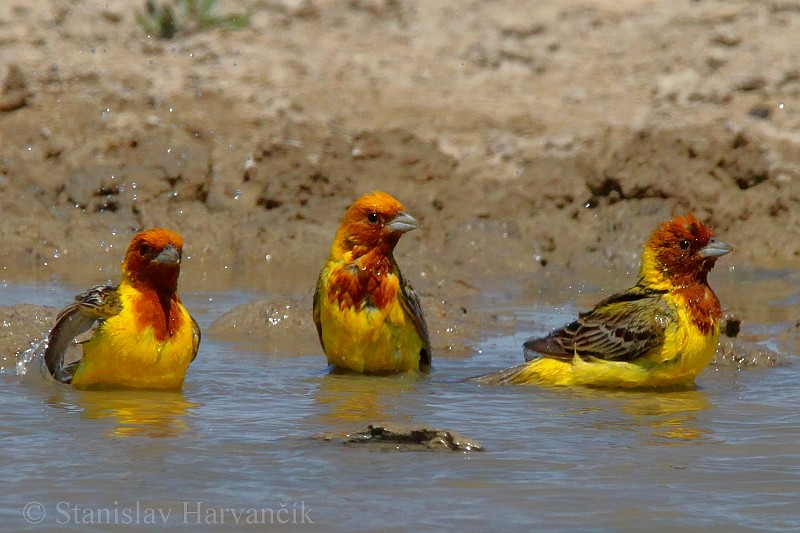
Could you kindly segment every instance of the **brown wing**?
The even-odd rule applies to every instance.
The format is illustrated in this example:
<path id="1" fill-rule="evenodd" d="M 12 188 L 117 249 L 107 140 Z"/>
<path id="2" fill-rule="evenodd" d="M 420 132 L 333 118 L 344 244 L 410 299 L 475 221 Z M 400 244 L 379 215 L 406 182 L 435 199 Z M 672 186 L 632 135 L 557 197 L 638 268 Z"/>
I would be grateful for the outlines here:
<path id="1" fill-rule="evenodd" d="M 395 265 L 395 271 L 399 278 L 402 295 L 401 302 L 404 308 L 411 318 L 421 339 L 422 339 L 424 346 L 420 354 L 420 364 L 427 367 L 431 365 L 432 355 L 427 325 L 418 296 L 409 283 L 405 280 L 397 267 Z"/>
<path id="2" fill-rule="evenodd" d="M 55 379 L 64 383 L 70 383 L 73 373 L 81 359 L 65 364 L 65 355 L 69 347 L 75 342 L 77 338 L 104 320 L 119 313 L 122 306 L 116 286 L 101 285 L 94 287 L 75 297 L 76 302 L 65 307 L 58 315 L 48 338 L 47 347 L 44 354 L 44 361 L 50 373 Z"/>
<path id="3" fill-rule="evenodd" d="M 193 351 L 192 362 L 196 357 L 198 352 L 202 337 L 200 328 L 197 322 L 190 316 L 192 322 L 193 344 Z"/>
<path id="4" fill-rule="evenodd" d="M 543 338 L 534 338 L 524 342 L 525 359 L 529 361 L 542 355 L 567 361 L 572 359 L 576 353 L 579 357 L 631 362 L 663 342 L 667 325 L 676 318 L 676 310 L 662 297 L 663 293 L 652 291 L 637 286 L 631 289 L 614 295 L 597 304 L 591 311 L 581 314 L 577 320 Z"/>
<path id="5" fill-rule="evenodd" d="M 321 272 L 317 282 L 313 300 L 313 319 L 315 323 L 321 345 L 324 353 L 325 349 L 322 334 L 322 328 L 320 316 L 321 314 L 321 308 L 320 299 L 324 291 L 323 280 L 323 275 Z"/>

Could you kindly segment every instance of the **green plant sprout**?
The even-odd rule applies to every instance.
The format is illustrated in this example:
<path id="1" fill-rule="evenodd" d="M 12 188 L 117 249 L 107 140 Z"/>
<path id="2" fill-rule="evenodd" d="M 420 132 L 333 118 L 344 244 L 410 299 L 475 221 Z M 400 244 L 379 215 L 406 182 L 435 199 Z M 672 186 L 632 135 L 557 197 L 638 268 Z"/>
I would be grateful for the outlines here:
<path id="1" fill-rule="evenodd" d="M 189 34 L 215 27 L 221 27 L 231 29 L 243 28 L 249 24 L 252 9 L 248 9 L 247 13 L 222 16 L 215 15 L 217 0 L 176 0 L 161 2 L 154 0 L 145 0 L 145 11 L 137 13 L 136 19 L 140 26 L 150 35 L 155 35 L 161 39 L 170 39 L 179 34 Z"/>

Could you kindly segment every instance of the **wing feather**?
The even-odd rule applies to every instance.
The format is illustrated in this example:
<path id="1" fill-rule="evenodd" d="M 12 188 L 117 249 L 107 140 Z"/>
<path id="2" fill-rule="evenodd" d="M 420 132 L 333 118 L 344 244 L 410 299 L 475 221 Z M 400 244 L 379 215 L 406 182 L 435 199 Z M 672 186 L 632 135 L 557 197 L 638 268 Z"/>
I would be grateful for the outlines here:
<path id="1" fill-rule="evenodd" d="M 650 290 L 637 286 L 599 302 L 591 311 L 581 314 L 577 320 L 543 338 L 531 338 L 523 344 L 527 361 L 543 356 L 571 362 L 576 353 L 579 357 L 631 362 L 663 342 L 667 325 L 675 318 L 675 310 L 663 297 L 663 292 Z"/>
<path id="2" fill-rule="evenodd" d="M 397 268 L 395 269 L 400 281 L 400 286 L 402 294 L 401 303 L 407 313 L 411 318 L 421 339 L 423 340 L 424 347 L 420 355 L 420 364 L 426 366 L 431 366 L 432 356 L 427 324 L 423 314 L 420 301 L 412 286 L 408 283 Z"/>
<path id="3" fill-rule="evenodd" d="M 323 271 L 320 275 L 317 282 L 313 300 L 313 319 L 315 323 L 321 345 L 324 353 L 325 350 L 322 332 L 321 315 L 321 303 L 320 299 L 324 293 Z"/>
<path id="4" fill-rule="evenodd" d="M 72 375 L 79 361 L 65 362 L 65 355 L 69 347 L 73 345 L 77 338 L 104 320 L 119 313 L 122 306 L 116 286 L 104 285 L 98 285 L 76 296 L 74 302 L 63 309 L 58 315 L 48 338 L 47 347 L 44 354 L 44 361 L 51 375 L 57 380 L 64 383 L 71 383 Z"/>
<path id="5" fill-rule="evenodd" d="M 197 355 L 201 341 L 202 336 L 200 327 L 193 317 L 190 316 L 192 322 L 193 344 L 193 353 L 191 361 L 194 361 Z"/>

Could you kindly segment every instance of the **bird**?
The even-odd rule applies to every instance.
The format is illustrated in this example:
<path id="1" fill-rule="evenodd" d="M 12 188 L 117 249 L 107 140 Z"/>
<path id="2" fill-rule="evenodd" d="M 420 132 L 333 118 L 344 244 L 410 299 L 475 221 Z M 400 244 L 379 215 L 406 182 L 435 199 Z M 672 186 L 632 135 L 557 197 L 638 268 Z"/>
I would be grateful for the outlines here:
<path id="1" fill-rule="evenodd" d="M 201 339 L 200 328 L 179 299 L 177 288 L 184 240 L 178 233 L 164 228 L 154 228 L 139 232 L 130 241 L 121 266 L 121 282 L 117 285 L 98 285 L 76 296 L 75 301 L 59 313 L 50 332 L 43 360 L 50 374 L 58 381 L 80 389 L 136 389 L 181 390 L 189 364 L 196 358 Z M 75 361 L 67 361 L 68 349 L 77 344 L 82 355 Z"/>
<path id="2" fill-rule="evenodd" d="M 514 384 L 537 384 L 559 386 L 582 386 L 608 388 L 649 388 L 692 387 L 697 377 L 710 362 L 718 343 L 722 314 L 720 302 L 708 283 L 707 276 L 718 258 L 732 251 L 732 247 L 716 239 L 711 228 L 690 214 L 675 217 L 656 228 L 643 248 L 638 280 L 634 286 L 604 299 L 588 312 L 581 313 L 577 320 L 541 338 L 531 338 L 523 344 L 526 363 L 477 378 L 479 383 Z"/>
<path id="3" fill-rule="evenodd" d="M 402 235 L 419 227 L 417 220 L 407 213 L 403 204 L 385 192 L 375 191 L 360 197 L 347 211 L 337 231 L 328 257 L 319 275 L 313 300 L 313 315 L 322 348 L 333 370 L 367 374 L 387 374 L 429 369 L 431 363 L 431 349 L 427 326 L 418 296 L 403 276 L 393 256 L 394 249 Z"/>

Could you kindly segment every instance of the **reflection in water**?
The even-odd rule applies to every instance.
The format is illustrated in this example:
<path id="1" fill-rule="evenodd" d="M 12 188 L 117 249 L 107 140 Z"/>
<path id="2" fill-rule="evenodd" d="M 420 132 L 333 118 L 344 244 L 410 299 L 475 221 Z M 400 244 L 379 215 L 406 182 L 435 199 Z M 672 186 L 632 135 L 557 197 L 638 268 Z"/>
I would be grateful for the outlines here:
<path id="1" fill-rule="evenodd" d="M 54 408 L 81 413 L 88 419 L 112 419 L 116 425 L 109 434 L 116 437 L 133 436 L 164 437 L 177 436 L 189 427 L 187 421 L 189 409 L 200 405 L 186 400 L 181 392 L 142 391 L 128 390 L 104 391 L 82 391 L 58 384 L 54 387 L 59 391 L 48 398 L 47 403 Z M 55 383 L 49 374 L 44 364 L 42 355 L 46 345 L 46 337 L 33 343 L 17 357 L 16 374 L 33 382 L 53 387 Z"/>
<path id="2" fill-rule="evenodd" d="M 674 441 L 693 442 L 709 442 L 713 440 L 709 428 L 699 424 L 697 418 L 697 413 L 714 407 L 702 391 L 685 391 L 687 392 L 648 396 L 623 407 L 623 411 L 631 415 L 633 419 L 643 425 L 651 428 L 653 436 L 668 439 L 667 444 L 680 444 Z"/>
<path id="3" fill-rule="evenodd" d="M 341 374 L 330 374 L 323 377 L 315 394 L 316 402 L 325 408 L 318 415 L 326 423 L 338 424 L 340 421 L 374 423 L 397 418 L 402 404 L 404 412 L 408 412 L 405 408 L 420 379 L 418 375 L 410 373 L 384 377 Z"/>
<path id="4" fill-rule="evenodd" d="M 651 443 L 661 445 L 671 445 L 689 443 L 713 443 L 712 431 L 698 420 L 697 414 L 713 407 L 705 392 L 697 390 L 663 393 L 651 392 L 609 392 L 593 391 L 597 394 L 607 394 L 612 406 L 626 417 L 612 421 L 607 419 L 601 421 L 595 420 L 594 427 L 605 430 L 618 429 L 649 433 L 655 440 Z M 609 411 L 610 406 L 602 407 L 595 406 L 589 411 Z M 598 399 L 594 395 L 593 404 Z"/>
<path id="5" fill-rule="evenodd" d="M 108 435 L 116 437 L 140 436 L 153 437 L 175 437 L 190 427 L 187 420 L 190 415 L 189 410 L 200 405 L 186 400 L 182 393 L 147 391 L 74 391 L 76 394 L 68 399 L 62 395 L 51 397 L 48 402 L 51 406 L 62 409 L 78 411 L 87 419 L 111 419 L 114 425 Z"/>

